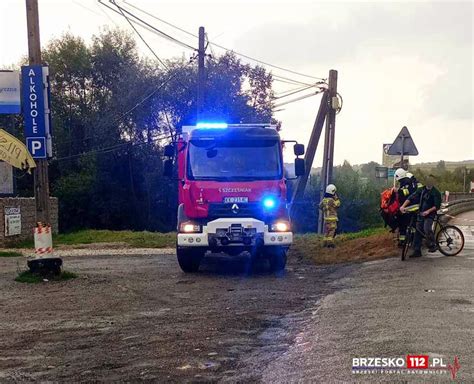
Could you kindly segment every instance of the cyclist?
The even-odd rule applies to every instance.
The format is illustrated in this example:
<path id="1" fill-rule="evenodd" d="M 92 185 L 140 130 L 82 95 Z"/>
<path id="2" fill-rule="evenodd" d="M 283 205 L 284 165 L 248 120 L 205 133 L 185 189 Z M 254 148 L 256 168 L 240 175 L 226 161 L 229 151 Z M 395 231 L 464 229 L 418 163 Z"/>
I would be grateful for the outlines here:
<path id="1" fill-rule="evenodd" d="M 416 190 L 412 179 L 413 175 L 409 173 L 403 168 L 398 168 L 395 172 L 395 180 L 399 183 L 398 196 L 398 200 L 401 207 L 409 196 L 413 194 Z M 402 247 L 406 239 L 406 230 L 408 225 L 410 221 L 410 215 L 397 215 L 399 232 L 399 246 Z"/>
<path id="2" fill-rule="evenodd" d="M 433 221 L 441 205 L 441 194 L 437 188 L 434 185 L 436 179 L 435 176 L 430 174 L 424 187 L 419 189 L 411 195 L 407 199 L 400 208 L 400 212 L 404 213 L 407 211 L 406 207 L 412 203 L 419 203 L 420 208 L 419 215 L 416 225 L 416 229 L 413 246 L 414 248 L 413 254 L 409 257 L 421 257 L 422 233 L 424 233 L 427 240 L 429 252 L 435 252 L 437 249 L 434 236 L 433 227 Z"/>

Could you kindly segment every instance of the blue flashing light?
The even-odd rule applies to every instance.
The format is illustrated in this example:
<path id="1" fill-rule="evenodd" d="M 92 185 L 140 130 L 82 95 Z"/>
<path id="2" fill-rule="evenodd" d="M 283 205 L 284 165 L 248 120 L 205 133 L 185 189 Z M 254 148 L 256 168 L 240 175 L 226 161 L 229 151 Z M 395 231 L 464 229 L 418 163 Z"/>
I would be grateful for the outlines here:
<path id="1" fill-rule="evenodd" d="M 275 198 L 269 197 L 268 197 L 263 200 L 263 206 L 268 209 L 272 209 L 276 207 L 276 202 Z"/>
<path id="2" fill-rule="evenodd" d="M 228 128 L 228 124 L 226 123 L 216 123 L 204 122 L 200 122 L 196 124 L 196 128 L 213 129 L 224 129 Z"/>

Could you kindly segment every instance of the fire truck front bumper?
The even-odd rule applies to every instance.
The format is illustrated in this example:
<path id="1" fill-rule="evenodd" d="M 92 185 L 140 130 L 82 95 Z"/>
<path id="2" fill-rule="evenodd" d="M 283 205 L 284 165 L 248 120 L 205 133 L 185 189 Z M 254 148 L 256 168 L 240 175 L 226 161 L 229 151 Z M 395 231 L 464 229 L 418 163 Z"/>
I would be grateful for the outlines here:
<path id="1" fill-rule="evenodd" d="M 240 218 L 236 219 L 230 218 L 223 218 L 211 221 L 202 227 L 202 232 L 198 233 L 179 233 L 177 237 L 177 245 L 180 247 L 207 247 L 212 248 L 242 246 L 250 247 L 257 246 L 284 246 L 289 247 L 293 241 L 293 233 L 289 231 L 285 232 L 271 232 L 263 221 L 251 218 Z"/>

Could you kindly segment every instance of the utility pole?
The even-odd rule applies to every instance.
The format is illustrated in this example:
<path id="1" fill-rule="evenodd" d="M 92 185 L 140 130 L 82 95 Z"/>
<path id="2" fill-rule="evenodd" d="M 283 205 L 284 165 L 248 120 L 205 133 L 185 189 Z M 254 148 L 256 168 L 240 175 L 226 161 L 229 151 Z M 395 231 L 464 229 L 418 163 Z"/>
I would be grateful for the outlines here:
<path id="1" fill-rule="evenodd" d="M 204 27 L 199 27 L 199 34 L 198 57 L 198 75 L 197 98 L 197 122 L 199 122 L 202 116 L 203 108 L 204 104 L 205 82 L 205 31 Z"/>
<path id="2" fill-rule="evenodd" d="M 49 181 L 48 174 L 48 164 L 47 159 L 36 159 L 37 166 L 34 170 L 34 189 L 36 209 L 36 221 L 50 225 Z M 27 22 L 29 65 L 42 65 L 39 27 L 38 4 L 38 0 L 26 0 Z"/>
<path id="3" fill-rule="evenodd" d="M 295 187 L 291 201 L 292 202 L 291 211 L 293 211 L 295 202 L 303 197 L 305 188 L 310 174 L 313 162 L 317 148 L 324 125 L 324 121 L 327 113 L 328 101 L 327 91 L 325 91 L 322 96 L 319 109 L 315 120 L 308 145 L 306 151 L 304 159 L 305 161 L 305 174 L 298 179 Z"/>
<path id="4" fill-rule="evenodd" d="M 325 191 L 327 185 L 332 183 L 333 179 L 333 163 L 334 153 L 335 131 L 335 120 L 337 105 L 337 76 L 338 74 L 336 70 L 330 70 L 329 77 L 327 95 L 328 104 L 326 120 L 326 126 L 324 148 L 323 163 L 321 175 L 320 190 L 320 200 L 323 199 Z M 318 222 L 318 233 L 322 233 L 323 225 L 323 219 L 322 215 L 319 215 Z"/>
<path id="5" fill-rule="evenodd" d="M 52 257 L 51 225 L 50 212 L 48 165 L 47 158 L 37 158 L 34 173 L 34 190 L 36 210 L 36 222 L 42 224 L 35 227 L 35 258 L 28 260 L 27 265 L 32 273 L 38 273 L 45 276 L 61 274 L 62 259 L 57 257 Z M 28 43 L 29 66 L 42 66 L 39 25 L 38 4 L 38 0 L 26 0 Z M 43 70 L 41 73 L 41 88 L 38 92 L 44 92 L 43 86 L 44 78 Z M 46 105 L 39 105 L 38 108 L 45 109 Z M 46 149 L 46 157 L 48 152 Z"/>

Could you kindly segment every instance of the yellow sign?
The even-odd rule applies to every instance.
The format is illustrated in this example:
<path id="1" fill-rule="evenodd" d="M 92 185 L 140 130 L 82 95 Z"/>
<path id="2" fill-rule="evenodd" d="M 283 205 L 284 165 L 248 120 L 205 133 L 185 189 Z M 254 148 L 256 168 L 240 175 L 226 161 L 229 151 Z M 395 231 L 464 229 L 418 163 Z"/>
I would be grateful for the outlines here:
<path id="1" fill-rule="evenodd" d="M 37 167 L 34 160 L 25 145 L 19 140 L 13 136 L 2 129 L 0 129 L 0 160 L 4 161 L 14 167 L 24 170 L 28 171 L 28 173 L 31 173 L 31 168 Z"/>

